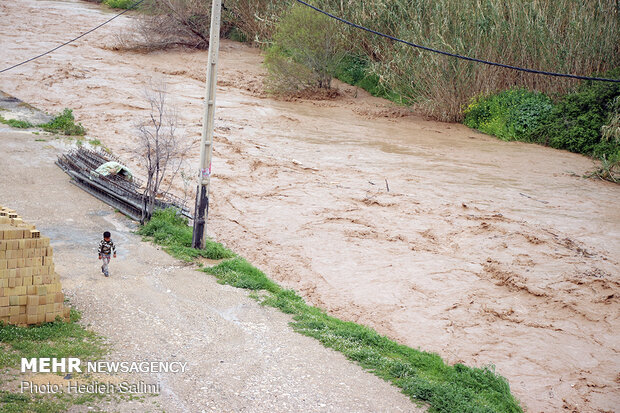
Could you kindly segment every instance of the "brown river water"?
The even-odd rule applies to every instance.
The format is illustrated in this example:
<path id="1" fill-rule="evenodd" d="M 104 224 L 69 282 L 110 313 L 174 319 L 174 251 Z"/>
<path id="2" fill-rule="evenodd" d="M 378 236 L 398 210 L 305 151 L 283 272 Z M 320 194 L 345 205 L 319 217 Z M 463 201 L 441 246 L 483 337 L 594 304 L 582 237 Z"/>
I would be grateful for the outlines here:
<path id="1" fill-rule="evenodd" d="M 226 40 L 221 47 L 209 234 L 249 259 L 283 285 L 297 290 L 309 301 L 336 316 L 368 325 L 403 344 L 440 354 L 448 362 L 477 366 L 494 365 L 528 412 L 614 412 L 620 405 L 620 207 L 620 185 L 580 177 L 595 167 L 594 161 L 579 155 L 528 144 L 502 142 L 459 125 L 429 121 L 340 83 L 341 97 L 327 101 L 300 100 L 288 102 L 271 99 L 262 90 L 264 71 L 260 51 Z M 150 82 L 164 79 L 184 125 L 187 139 L 199 141 L 206 52 L 178 50 L 146 54 L 115 50 L 119 32 L 131 32 L 133 16 L 123 16 L 107 26 L 46 57 L 0 75 L 0 89 L 54 114 L 68 106 L 95 137 L 138 170 L 132 151 L 135 146 L 135 123 L 148 114 L 143 92 Z M 0 1 L 0 59 L 2 68 L 35 55 L 89 29 L 113 14 L 95 5 L 76 1 Z M 198 170 L 198 149 L 187 164 L 188 174 Z"/>

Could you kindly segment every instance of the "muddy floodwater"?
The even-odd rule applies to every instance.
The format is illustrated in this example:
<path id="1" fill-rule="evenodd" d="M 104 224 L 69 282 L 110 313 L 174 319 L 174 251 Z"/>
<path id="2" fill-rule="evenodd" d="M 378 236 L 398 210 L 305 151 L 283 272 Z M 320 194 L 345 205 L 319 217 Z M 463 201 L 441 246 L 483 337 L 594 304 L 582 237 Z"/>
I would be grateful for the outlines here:
<path id="1" fill-rule="evenodd" d="M 238 43 L 223 41 L 220 61 L 209 234 L 249 259 L 284 286 L 296 289 L 310 302 L 341 318 L 365 324 L 403 344 L 440 354 L 448 362 L 477 366 L 494 365 L 528 412 L 614 412 L 620 405 L 620 270 L 620 186 L 581 177 L 596 165 L 586 157 L 535 145 L 502 142 L 459 125 L 424 120 L 354 88 L 338 84 L 343 96 L 329 101 L 280 101 L 269 98 L 262 90 L 263 70 L 261 52 Z M 148 115 L 143 89 L 164 77 L 189 139 L 197 144 L 185 171 L 193 175 L 197 170 L 206 52 L 178 50 L 146 54 L 116 50 L 119 33 L 133 31 L 133 16 L 123 16 L 89 36 L 46 57 L 0 75 L 0 89 L 51 113 L 69 107 L 95 137 L 135 169 L 135 123 Z M 0 35 L 2 68 L 33 56 L 64 41 L 108 18 L 112 14 L 90 3 L 23 0 L 0 2 Z M 184 185 L 175 182 L 180 196 Z"/>

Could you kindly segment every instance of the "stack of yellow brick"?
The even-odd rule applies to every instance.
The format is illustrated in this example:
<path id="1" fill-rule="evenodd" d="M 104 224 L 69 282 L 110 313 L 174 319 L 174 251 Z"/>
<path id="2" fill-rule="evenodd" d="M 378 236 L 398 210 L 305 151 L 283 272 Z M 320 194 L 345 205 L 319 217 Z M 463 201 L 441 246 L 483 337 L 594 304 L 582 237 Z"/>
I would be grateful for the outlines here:
<path id="1" fill-rule="evenodd" d="M 0 206 L 0 322 L 22 326 L 54 321 L 58 315 L 65 320 L 69 320 L 69 307 L 64 306 L 64 296 L 61 290 L 59 275 L 55 272 L 49 238 L 41 237 L 39 231 L 34 226 L 25 224 L 19 216 L 13 210 Z"/>

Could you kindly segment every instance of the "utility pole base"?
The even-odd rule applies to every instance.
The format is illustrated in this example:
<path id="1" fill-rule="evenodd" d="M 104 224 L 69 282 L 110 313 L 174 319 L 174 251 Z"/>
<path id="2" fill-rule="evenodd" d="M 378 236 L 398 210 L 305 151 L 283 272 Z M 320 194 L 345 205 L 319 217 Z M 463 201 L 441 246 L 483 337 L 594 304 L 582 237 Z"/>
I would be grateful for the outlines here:
<path id="1" fill-rule="evenodd" d="M 200 249 L 204 249 L 206 241 L 206 220 L 205 218 L 208 214 L 208 210 L 209 200 L 206 189 L 206 186 L 199 185 L 197 188 L 197 193 L 195 209 L 195 219 L 193 229 L 192 248 Z"/>

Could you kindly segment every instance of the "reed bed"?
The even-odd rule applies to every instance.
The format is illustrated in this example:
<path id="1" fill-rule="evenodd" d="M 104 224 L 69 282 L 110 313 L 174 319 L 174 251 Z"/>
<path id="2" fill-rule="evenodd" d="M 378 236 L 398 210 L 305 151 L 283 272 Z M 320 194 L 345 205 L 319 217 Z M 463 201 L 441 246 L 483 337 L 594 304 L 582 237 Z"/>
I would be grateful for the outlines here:
<path id="1" fill-rule="evenodd" d="M 336 0 L 314 0 L 312 4 L 357 23 L 405 40 L 450 52 L 527 68 L 581 75 L 599 73 L 620 66 L 620 6 L 616 0 L 523 0 L 507 2 L 498 0 L 376 0 L 372 2 Z M 383 86 L 401 96 L 408 102 L 412 101 L 434 119 L 446 121 L 461 121 L 464 107 L 473 96 L 490 93 L 516 86 L 543 92 L 553 97 L 573 90 L 578 81 L 524 73 L 455 59 L 423 51 L 346 26 L 341 24 L 342 37 L 349 53 L 364 56 L 368 62 L 368 72 L 377 76 Z M 244 32 L 247 39 L 267 45 L 280 17 L 295 1 L 258 0 L 236 0 L 227 3 L 228 15 L 234 25 Z"/>

